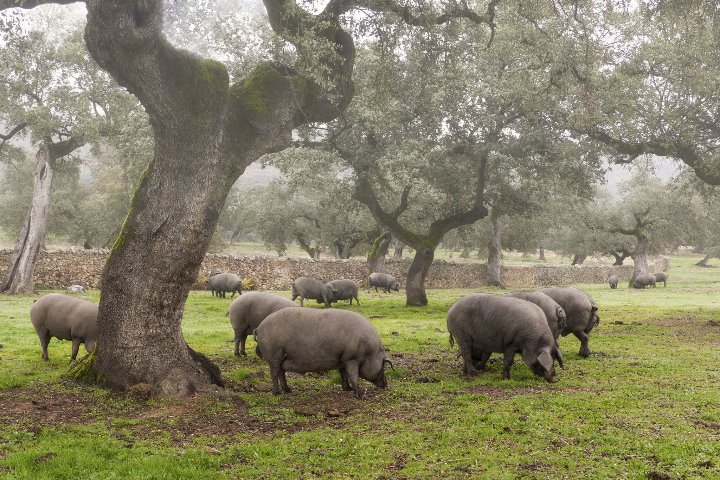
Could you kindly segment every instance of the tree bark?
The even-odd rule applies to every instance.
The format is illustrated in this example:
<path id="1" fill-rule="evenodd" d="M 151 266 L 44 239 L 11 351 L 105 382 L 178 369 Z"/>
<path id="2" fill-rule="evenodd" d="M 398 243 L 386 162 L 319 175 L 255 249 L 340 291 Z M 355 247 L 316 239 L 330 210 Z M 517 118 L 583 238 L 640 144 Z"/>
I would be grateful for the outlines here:
<path id="1" fill-rule="evenodd" d="M 647 236 L 643 234 L 639 234 L 636 236 L 637 240 L 635 250 L 632 255 L 634 266 L 633 274 L 628 285 L 632 287 L 637 277 L 648 272 L 647 257 L 647 250 L 649 241 Z"/>
<path id="2" fill-rule="evenodd" d="M 576 253 L 573 257 L 571 265 L 580 265 L 586 260 L 587 256 L 586 254 L 580 254 Z"/>
<path id="3" fill-rule="evenodd" d="M 382 272 L 389 247 L 392 238 L 391 233 L 387 232 L 380 235 L 374 240 L 370 251 L 367 260 L 370 273 Z"/>
<path id="4" fill-rule="evenodd" d="M 545 252 L 545 250 L 543 246 L 540 246 L 539 249 L 539 260 L 542 261 L 546 261 Z"/>
<path id="5" fill-rule="evenodd" d="M 406 282 L 406 306 L 426 306 L 428 301 L 425 289 L 425 281 L 429 270 L 434 258 L 434 248 L 426 246 L 421 246 L 416 248 L 416 252 L 408 272 Z"/>
<path id="6" fill-rule="evenodd" d="M 48 222 L 52 185 L 54 174 L 54 160 L 51 156 L 49 146 L 43 141 L 36 154 L 36 162 L 33 180 L 33 194 L 31 204 L 16 244 L 0 290 L 5 293 L 11 294 L 30 293 L 34 291 L 33 272 L 38 253 L 43 244 Z"/>
<path id="7" fill-rule="evenodd" d="M 393 252 L 393 258 L 398 260 L 402 258 L 405 245 L 397 239 L 396 242 Z"/>
<path id="8" fill-rule="evenodd" d="M 502 243 L 501 245 L 502 228 L 500 222 L 501 215 L 497 209 L 493 208 L 490 215 L 491 237 L 488 243 L 488 258 L 487 262 L 488 284 L 494 286 L 503 287 L 501 279 L 501 265 Z"/>
<path id="9" fill-rule="evenodd" d="M 706 254 L 705 257 L 695 264 L 697 266 L 704 267 L 708 267 L 708 263 L 711 257 L 711 255 L 710 254 Z"/>

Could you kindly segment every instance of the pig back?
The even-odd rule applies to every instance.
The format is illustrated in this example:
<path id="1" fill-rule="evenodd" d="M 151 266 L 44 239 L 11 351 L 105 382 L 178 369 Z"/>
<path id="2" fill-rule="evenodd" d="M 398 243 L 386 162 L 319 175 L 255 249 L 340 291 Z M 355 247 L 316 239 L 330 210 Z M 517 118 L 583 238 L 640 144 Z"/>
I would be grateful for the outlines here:
<path id="1" fill-rule="evenodd" d="M 78 298 L 53 293 L 45 295 L 32 305 L 30 313 L 32 322 L 36 330 L 46 328 L 52 336 L 61 339 L 70 340 L 74 337 L 95 338 L 97 326 L 98 305 Z"/>
<path id="2" fill-rule="evenodd" d="M 326 370 L 340 367 L 343 362 L 354 359 L 361 363 L 364 359 L 381 350 L 382 345 L 376 329 L 367 319 L 354 312 L 339 310 L 323 310 L 311 308 L 289 307 L 270 314 L 259 326 L 256 331 L 258 346 L 263 358 L 278 357 L 283 358 L 283 367 L 290 371 L 300 372 Z"/>

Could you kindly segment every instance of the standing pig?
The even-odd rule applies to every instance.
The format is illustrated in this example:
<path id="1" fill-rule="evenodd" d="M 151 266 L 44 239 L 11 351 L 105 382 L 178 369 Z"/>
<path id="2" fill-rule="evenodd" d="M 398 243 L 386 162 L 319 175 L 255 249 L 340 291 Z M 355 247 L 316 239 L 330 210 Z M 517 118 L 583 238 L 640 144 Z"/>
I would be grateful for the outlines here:
<path id="1" fill-rule="evenodd" d="M 651 274 L 643 274 L 637 276 L 633 284 L 633 287 L 639 289 L 644 289 L 648 286 L 656 287 L 656 279 L 655 275 Z"/>
<path id="2" fill-rule="evenodd" d="M 359 306 L 358 292 L 359 288 L 357 283 L 355 281 L 347 279 L 341 279 L 328 282 L 323 286 L 322 293 L 323 300 L 328 306 L 331 304 L 340 300 L 350 300 L 350 306 L 354 297 L 355 301 Z"/>
<path id="3" fill-rule="evenodd" d="M 51 336 L 63 340 L 72 340 L 72 350 L 71 359 L 75 360 L 78 352 L 80 343 L 84 343 L 86 350 L 91 353 L 94 349 L 97 336 L 97 325 L 98 305 L 78 298 L 56 293 L 50 293 L 35 301 L 30 309 L 31 321 L 39 337 L 42 348 L 42 360 L 49 360 L 48 351 L 48 346 Z"/>
<path id="4" fill-rule="evenodd" d="M 581 290 L 573 287 L 553 287 L 540 290 L 558 303 L 564 309 L 566 316 L 566 327 L 561 330 L 561 335 L 566 336 L 572 332 L 580 341 L 581 345 L 579 355 L 586 358 L 590 355 L 589 344 L 589 335 L 592 329 L 599 323 L 598 306 L 590 296 Z"/>
<path id="5" fill-rule="evenodd" d="M 323 283 L 311 277 L 303 277 L 305 276 L 295 279 L 291 288 L 292 300 L 294 302 L 296 298 L 300 297 L 300 303 L 302 307 L 304 304 L 304 299 L 313 299 L 320 303 L 324 303 L 328 307 L 331 305 L 325 301 L 323 297 L 322 292 L 324 286 Z"/>
<path id="6" fill-rule="evenodd" d="M 566 313 L 560 305 L 547 295 L 541 292 L 525 291 L 506 293 L 505 296 L 523 299 L 532 303 L 540 307 L 544 313 L 549 327 L 557 343 L 557 341 L 563 328 L 566 326 Z"/>
<path id="7" fill-rule="evenodd" d="M 563 357 L 551 332 L 542 309 L 534 304 L 522 299 L 488 294 L 471 294 L 461 299 L 452 306 L 448 313 L 447 322 L 451 345 L 457 340 L 460 353 L 464 361 L 463 372 L 467 375 L 477 375 L 475 363 L 479 361 L 478 368 L 483 370 L 492 352 L 504 353 L 503 379 L 510 379 L 510 370 L 516 353 L 520 353 L 523 360 L 537 376 L 541 376 L 549 382 L 557 382 L 554 366 L 555 358 L 563 367 Z"/>
<path id="8" fill-rule="evenodd" d="M 214 296 L 225 298 L 225 295 L 228 291 L 232 293 L 230 298 L 232 299 L 237 291 L 240 296 L 242 293 L 242 281 L 238 275 L 230 273 L 221 273 L 212 276 L 208 279 L 207 284 L 208 288 Z"/>
<path id="9" fill-rule="evenodd" d="M 267 316 L 283 308 L 292 307 L 297 306 L 294 302 L 285 298 L 266 293 L 256 292 L 251 292 L 243 295 L 233 301 L 229 307 L 229 315 L 231 324 L 235 334 L 234 339 L 235 344 L 234 351 L 235 356 L 246 355 L 245 346 L 247 336 L 251 334 L 261 323 Z"/>
<path id="10" fill-rule="evenodd" d="M 608 277 L 609 284 L 611 289 L 616 289 L 619 281 L 618 277 L 614 275 L 612 275 Z"/>
<path id="11" fill-rule="evenodd" d="M 255 331 L 257 346 L 256 351 L 269 365 L 272 378 L 272 392 L 280 395 L 279 382 L 285 392 L 290 392 L 285 375 L 286 371 L 302 373 L 339 369 L 343 391 L 353 390 L 358 398 L 362 398 L 363 392 L 358 383 L 358 377 L 365 379 L 382 388 L 386 388 L 385 364 L 393 365 L 385 356 L 385 350 L 375 327 L 364 317 L 351 311 L 337 310 L 305 309 L 300 307 L 282 309 L 268 316 Z"/>
<path id="12" fill-rule="evenodd" d="M 382 273 L 371 273 L 368 279 L 368 288 L 374 287 L 376 292 L 378 291 L 378 287 L 382 288 L 385 293 L 389 293 L 390 290 L 399 291 L 399 284 L 394 276 L 388 274 Z"/>
<path id="13" fill-rule="evenodd" d="M 666 287 L 666 282 L 668 278 L 668 277 L 667 273 L 663 272 L 658 272 L 654 274 L 656 282 L 663 282 L 664 287 Z"/>

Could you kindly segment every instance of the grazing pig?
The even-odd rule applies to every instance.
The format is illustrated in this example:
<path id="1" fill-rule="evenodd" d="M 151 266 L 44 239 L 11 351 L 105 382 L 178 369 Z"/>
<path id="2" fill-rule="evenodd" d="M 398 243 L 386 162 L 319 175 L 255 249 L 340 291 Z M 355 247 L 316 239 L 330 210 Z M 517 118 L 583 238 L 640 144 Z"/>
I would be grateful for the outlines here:
<path id="1" fill-rule="evenodd" d="M 378 287 L 382 288 L 385 293 L 389 293 L 390 290 L 399 291 L 399 284 L 394 276 L 388 274 L 382 273 L 371 273 L 368 279 L 368 288 L 374 287 L 376 292 L 378 291 Z"/>
<path id="2" fill-rule="evenodd" d="M 280 395 L 279 382 L 285 392 L 290 392 L 285 375 L 286 371 L 302 373 L 339 369 L 343 391 L 353 390 L 358 398 L 362 398 L 363 390 L 358 384 L 358 377 L 365 379 L 382 388 L 388 386 L 384 370 L 386 364 L 393 365 L 386 357 L 384 348 L 375 327 L 364 317 L 351 311 L 337 310 L 306 309 L 299 307 L 291 307 L 282 309 L 269 315 L 255 331 L 256 351 L 261 358 L 268 362 L 272 378 L 272 392 Z"/>
<path id="3" fill-rule="evenodd" d="M 42 348 L 42 360 L 49 360 L 48 351 L 48 345 L 51 337 L 72 341 L 72 350 L 71 359 L 75 360 L 78 352 L 80 343 L 84 343 L 86 350 L 90 352 L 94 351 L 97 334 L 97 325 L 98 305 L 78 298 L 62 294 L 50 293 L 35 301 L 30 309 L 31 321 L 39 337 Z"/>
<path id="4" fill-rule="evenodd" d="M 323 286 L 322 293 L 323 300 L 328 306 L 331 304 L 340 300 L 349 300 L 351 306 L 353 298 L 354 298 L 359 306 L 358 292 L 359 286 L 355 281 L 347 279 L 341 279 L 328 282 Z"/>
<path id="5" fill-rule="evenodd" d="M 322 294 L 323 287 L 324 287 L 323 283 L 311 277 L 299 277 L 295 279 L 291 288 L 292 298 L 294 302 L 296 298 L 300 297 L 300 305 L 304 306 L 304 299 L 313 299 L 320 303 L 324 303 L 328 307 L 331 305 L 325 301 Z"/>
<path id="6" fill-rule="evenodd" d="M 549 327 L 556 341 L 556 343 L 563 328 L 566 326 L 566 313 L 560 305 L 547 295 L 541 292 L 525 291 L 507 293 L 505 296 L 519 298 L 531 302 L 538 306 L 543 310 Z"/>
<path id="7" fill-rule="evenodd" d="M 612 275 L 608 277 L 609 284 L 611 289 L 616 289 L 619 281 L 618 277 L 614 275 Z"/>
<path id="8" fill-rule="evenodd" d="M 637 276 L 633 284 L 633 287 L 639 289 L 644 289 L 648 286 L 656 287 L 656 279 L 655 275 L 651 274 L 643 274 Z"/>
<path id="9" fill-rule="evenodd" d="M 232 299 L 237 291 L 240 296 L 242 293 L 242 281 L 238 275 L 230 273 L 221 273 L 212 276 L 208 279 L 207 284 L 208 288 L 214 296 L 225 298 L 225 295 L 228 291 L 232 293 L 230 298 Z"/>
<path id="10" fill-rule="evenodd" d="M 67 287 L 67 292 L 70 293 L 85 293 L 85 288 L 83 285 L 77 284 L 73 284 Z"/>
<path id="11" fill-rule="evenodd" d="M 564 310 L 566 315 L 566 327 L 561 330 L 561 335 L 564 337 L 571 333 L 575 335 L 582 343 L 578 354 L 582 357 L 587 357 L 590 355 L 589 344 L 589 335 L 591 331 L 599 322 L 598 307 L 594 300 L 587 294 L 581 290 L 573 287 L 553 287 L 539 290 L 554 299 Z"/>
<path id="12" fill-rule="evenodd" d="M 211 270 L 208 277 L 212 277 L 219 274 L 223 273 L 223 271 L 221 269 L 217 268 Z"/>
<path id="13" fill-rule="evenodd" d="M 282 308 L 293 307 L 297 306 L 294 302 L 285 298 L 266 293 L 256 292 L 251 292 L 243 295 L 233 301 L 229 307 L 229 315 L 231 324 L 235 334 L 234 339 L 235 344 L 234 351 L 235 356 L 246 355 L 245 346 L 247 336 L 251 334 L 267 316 Z"/>
<path id="14" fill-rule="evenodd" d="M 510 379 L 510 370 L 516 353 L 520 353 L 523 360 L 537 376 L 541 376 L 549 382 L 557 382 L 554 366 L 555 358 L 563 367 L 563 357 L 551 332 L 542 309 L 533 303 L 517 298 L 486 294 L 472 294 L 462 298 L 451 307 L 448 313 L 447 322 L 451 346 L 457 341 L 460 353 L 464 361 L 463 372 L 467 375 L 477 375 L 476 362 L 479 369 L 483 370 L 492 352 L 504 353 L 503 379 Z"/>
<path id="15" fill-rule="evenodd" d="M 658 272 L 654 274 L 656 282 L 663 282 L 664 287 L 666 287 L 666 282 L 668 278 L 668 277 L 667 273 L 663 272 Z"/>

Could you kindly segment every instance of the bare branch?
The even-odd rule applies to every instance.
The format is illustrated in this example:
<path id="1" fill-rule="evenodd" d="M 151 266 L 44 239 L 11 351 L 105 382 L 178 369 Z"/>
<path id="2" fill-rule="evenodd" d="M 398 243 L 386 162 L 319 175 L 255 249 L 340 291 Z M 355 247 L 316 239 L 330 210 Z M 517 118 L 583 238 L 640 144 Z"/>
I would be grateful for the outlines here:
<path id="1" fill-rule="evenodd" d="M 2 142 L 0 142 L 0 151 L 5 143 L 11 139 L 15 135 L 22 131 L 29 124 L 24 122 L 17 125 L 7 134 L 0 134 L 0 139 L 2 139 Z"/>

